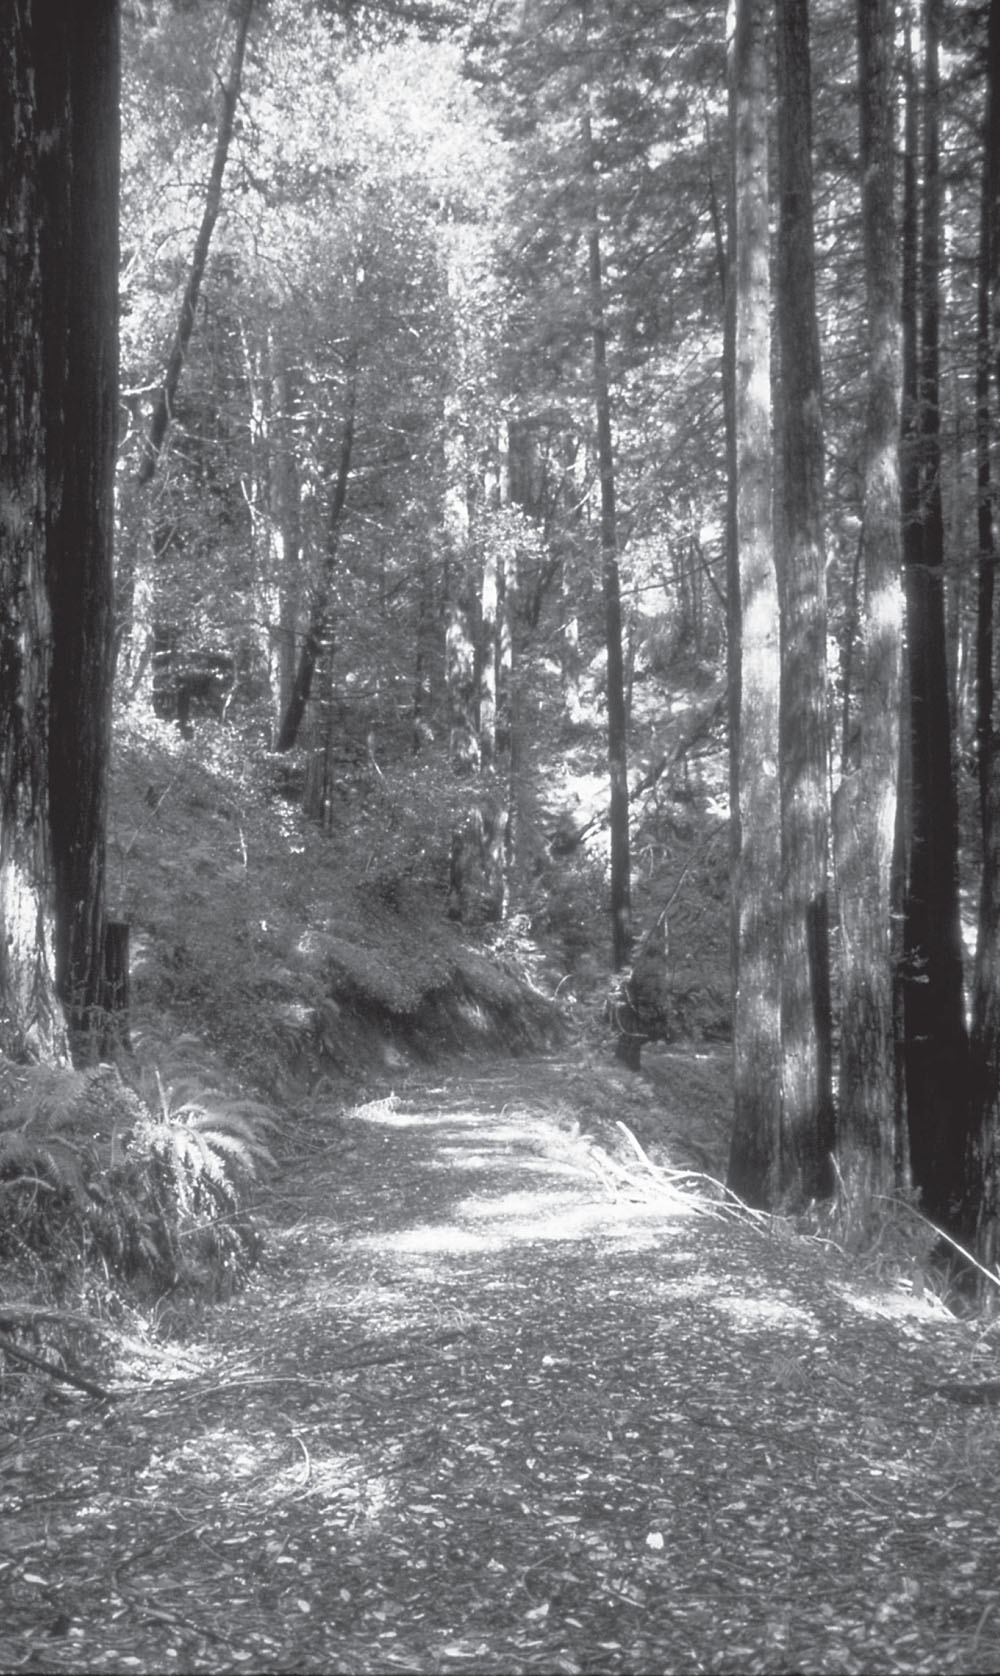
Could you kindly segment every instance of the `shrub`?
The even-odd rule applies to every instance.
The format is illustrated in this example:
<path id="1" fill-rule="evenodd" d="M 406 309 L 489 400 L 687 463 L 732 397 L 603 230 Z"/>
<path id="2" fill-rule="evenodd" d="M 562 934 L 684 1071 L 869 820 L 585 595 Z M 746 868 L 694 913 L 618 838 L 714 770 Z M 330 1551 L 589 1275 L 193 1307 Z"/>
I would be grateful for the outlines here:
<path id="1" fill-rule="evenodd" d="M 147 1297 L 180 1288 L 224 1295 L 240 1283 L 258 1254 L 259 1238 L 243 1199 L 260 1163 L 270 1159 L 262 1138 L 272 1121 L 260 1103 L 229 1097 L 196 1073 L 167 1085 L 159 1068 L 149 1067 L 131 1088 L 113 1066 L 86 1071 L 41 1067 L 0 1069 L 0 1259 L 42 1258 L 53 1269 L 97 1264 Z"/>

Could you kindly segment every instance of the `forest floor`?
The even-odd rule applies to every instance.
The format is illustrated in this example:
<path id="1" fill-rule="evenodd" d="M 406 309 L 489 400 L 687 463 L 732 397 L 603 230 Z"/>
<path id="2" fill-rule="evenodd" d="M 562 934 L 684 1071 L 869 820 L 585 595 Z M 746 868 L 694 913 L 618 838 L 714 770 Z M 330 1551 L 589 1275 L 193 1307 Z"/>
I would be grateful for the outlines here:
<path id="1" fill-rule="evenodd" d="M 591 1112 L 616 1117 L 616 1074 L 591 1076 L 576 1056 L 430 1071 L 349 1112 L 317 1105 L 263 1197 L 269 1249 L 247 1292 L 191 1321 L 185 1339 L 138 1346 L 106 1403 L 60 1388 L 1 1452 L 0 1669 L 50 1671 L 573 1672 L 979 1671 L 1000 1669 L 1000 1366 L 995 1333 L 899 1286 L 865 1284 L 834 1248 L 760 1219 L 728 1216 L 693 1181 L 654 1182 L 627 1143 L 616 1157 L 599 1125 L 571 1121 L 573 1089 L 588 1080 Z"/>

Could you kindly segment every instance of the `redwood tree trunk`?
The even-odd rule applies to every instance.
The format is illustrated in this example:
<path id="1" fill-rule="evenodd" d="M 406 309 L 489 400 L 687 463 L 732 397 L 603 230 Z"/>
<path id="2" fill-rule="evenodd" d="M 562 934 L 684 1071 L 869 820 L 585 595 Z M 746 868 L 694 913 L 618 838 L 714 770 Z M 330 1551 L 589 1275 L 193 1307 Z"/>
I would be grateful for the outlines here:
<path id="1" fill-rule="evenodd" d="M 860 146 L 868 342 L 867 395 L 863 455 L 864 495 L 857 619 L 858 646 L 852 651 L 857 678 L 856 755 L 844 761 L 844 777 L 837 799 L 837 861 L 842 975 L 840 1096 L 838 1150 L 841 1170 L 851 1189 L 866 1198 L 899 1185 L 900 1169 L 894 1004 L 896 936 L 892 919 L 902 677 L 902 622 L 900 500 L 898 445 L 902 380 L 897 216 L 895 201 L 894 0 L 858 0 Z"/>
<path id="2" fill-rule="evenodd" d="M 780 349 L 777 426 L 781 455 L 781 511 L 776 534 L 781 623 L 780 774 L 781 781 L 782 981 L 782 1083 L 781 1192 L 797 1201 L 826 1196 L 833 1187 L 832 1027 L 830 994 L 828 872 L 829 804 L 826 657 L 827 621 L 824 529 L 824 454 L 820 346 L 816 312 L 811 141 L 811 77 L 808 0 L 777 0 L 776 11 L 779 211 L 776 274 L 776 310 Z"/>
<path id="3" fill-rule="evenodd" d="M 734 942 L 737 962 L 734 1019 L 734 1123 L 728 1177 L 730 1188 L 753 1205 L 773 1207 L 779 1192 L 781 1087 L 780 980 L 780 806 L 778 767 L 779 683 L 778 608 L 771 507 L 773 469 L 770 400 L 770 317 L 767 69 L 764 0 L 737 0 L 733 68 L 732 119 L 735 166 L 734 311 L 736 501 L 735 512 L 740 604 L 741 656 L 737 776 L 740 849 L 734 885 Z"/>
<path id="4" fill-rule="evenodd" d="M 6 233 L 0 241 L 0 591 L 0 1052 L 13 1060 L 65 1058 L 66 1038 L 54 982 L 53 916 L 48 827 L 49 674 L 52 651 L 45 562 L 46 436 L 43 420 L 42 305 L 39 272 L 43 199 L 39 175 L 39 113 L 37 108 L 31 0 L 14 0 L 0 10 L 0 222 Z"/>
<path id="5" fill-rule="evenodd" d="M 307 628 L 301 647 L 294 681 L 278 734 L 276 749 L 283 752 L 294 748 L 309 699 L 317 664 L 329 637 L 333 589 L 338 557 L 341 528 L 345 513 L 356 426 L 358 358 L 356 350 L 352 353 L 348 369 L 347 405 L 337 470 L 328 518 L 327 542 L 322 572 L 315 589 Z"/>
<path id="6" fill-rule="evenodd" d="M 600 492 L 601 561 L 607 665 L 606 682 L 610 808 L 610 905 L 612 928 L 612 967 L 616 972 L 628 963 L 631 952 L 631 893 L 628 783 L 627 778 L 627 714 L 622 633 L 615 488 L 615 473 L 607 360 L 607 338 L 596 169 L 589 113 L 585 108 L 580 122 L 585 165 L 590 189 L 588 247 L 593 379 Z"/>
<path id="7" fill-rule="evenodd" d="M 977 385 L 980 573 L 977 636 L 977 709 L 983 861 L 973 996 L 970 1135 L 965 1192 L 965 1224 L 975 1241 L 979 1261 L 995 1269 L 1000 1251 L 1000 668 L 1000 591 L 995 584 L 996 548 L 991 495 L 990 449 L 991 415 L 1000 405 L 1000 91 L 997 68 L 1000 57 L 1000 0 L 990 0 L 986 140 L 983 177 Z"/>
<path id="8" fill-rule="evenodd" d="M 56 914 L 56 977 L 78 1059 L 96 1056 L 104 1030 L 104 928 L 107 791 L 111 735 L 114 492 L 118 371 L 117 294 L 118 283 L 119 33 L 117 0 L 87 0 L 68 8 L 58 0 L 35 0 L 36 80 L 42 129 L 61 136 L 60 144 L 44 146 L 42 262 L 44 310 L 48 584 L 52 618 L 48 783 Z"/>
<path id="9" fill-rule="evenodd" d="M 958 810 L 953 764 L 944 603 L 944 534 L 940 484 L 939 309 L 941 191 L 938 131 L 938 44 L 941 0 L 925 0 L 925 58 L 922 229 L 919 270 L 919 383 L 909 414 L 910 488 L 917 496 L 906 521 L 905 544 L 910 701 L 911 821 L 905 931 L 904 990 L 906 1089 L 910 1154 L 914 1179 L 930 1216 L 957 1225 L 962 1195 L 967 1131 L 967 1043 L 962 990 L 962 957 L 958 887 Z"/>

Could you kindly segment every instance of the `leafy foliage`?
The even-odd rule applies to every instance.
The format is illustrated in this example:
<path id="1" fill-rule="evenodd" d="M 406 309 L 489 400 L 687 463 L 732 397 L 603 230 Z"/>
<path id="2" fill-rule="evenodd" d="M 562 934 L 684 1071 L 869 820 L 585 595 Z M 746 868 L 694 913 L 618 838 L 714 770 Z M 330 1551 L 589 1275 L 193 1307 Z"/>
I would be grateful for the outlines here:
<path id="1" fill-rule="evenodd" d="M 262 1138 L 271 1124 L 269 1113 L 257 1102 L 229 1097 L 195 1070 L 168 1085 L 155 1065 L 143 1070 L 132 1088 L 114 1067 L 103 1065 L 87 1072 L 47 1067 L 3 1068 L 0 1098 L 0 1184 L 4 1213 L 0 1234 L 0 1257 L 9 1263 L 41 1256 L 64 1278 L 81 1264 L 98 1266 L 144 1295 L 179 1289 L 226 1293 L 241 1282 L 258 1253 L 259 1237 L 243 1202 L 245 1191 L 269 1155 Z"/>

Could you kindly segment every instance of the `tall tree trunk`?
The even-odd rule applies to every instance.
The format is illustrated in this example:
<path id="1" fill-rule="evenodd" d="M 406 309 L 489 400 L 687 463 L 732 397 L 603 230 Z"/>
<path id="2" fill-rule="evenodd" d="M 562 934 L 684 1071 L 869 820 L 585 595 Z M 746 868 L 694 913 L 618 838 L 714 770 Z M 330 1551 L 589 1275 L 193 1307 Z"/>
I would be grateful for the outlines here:
<path id="1" fill-rule="evenodd" d="M 283 717 L 290 703 L 294 682 L 301 553 L 300 481 L 292 431 L 292 415 L 287 363 L 283 345 L 272 331 L 268 347 L 268 367 L 270 390 L 270 428 L 268 456 L 268 502 L 274 611 L 269 627 L 269 647 L 270 685 L 277 718 Z"/>
<path id="2" fill-rule="evenodd" d="M 57 0 L 35 0 L 39 112 L 43 131 L 61 135 L 62 144 L 44 146 L 42 261 L 44 308 L 48 576 L 52 618 L 52 659 L 50 679 L 49 801 L 56 914 L 56 976 L 77 1058 L 95 1058 L 104 1039 L 105 981 L 104 936 L 107 793 L 111 738 L 114 495 L 118 386 L 119 21 L 116 0 L 86 0 L 69 9 Z"/>
<path id="3" fill-rule="evenodd" d="M 977 384 L 978 525 L 980 558 L 977 634 L 977 722 L 983 862 L 973 992 L 970 1135 L 964 1214 L 981 1262 L 995 1269 L 1000 1255 L 1000 667 L 1000 592 L 994 583 L 997 557 L 992 504 L 990 457 L 991 415 L 1000 405 L 1000 46 L 1000 0 L 991 0 L 988 30 L 988 68 L 981 234 Z"/>
<path id="4" fill-rule="evenodd" d="M 727 67 L 729 144 L 728 153 L 729 171 L 724 249 L 719 248 L 721 229 L 716 216 L 717 261 L 722 283 L 723 325 L 722 386 L 725 438 L 726 488 L 726 633 L 729 824 L 729 874 L 734 884 L 738 874 L 741 845 L 740 816 L 740 717 L 742 697 L 742 629 L 740 591 L 740 566 L 737 513 L 738 455 L 736 428 L 736 196 L 737 168 L 736 121 L 740 104 L 736 92 L 736 0 L 727 0 Z M 736 1014 L 739 946 L 739 916 L 734 910 L 730 916 L 730 953 L 732 1012 Z"/>
<path id="5" fill-rule="evenodd" d="M 359 356 L 356 344 L 350 354 L 347 371 L 346 409 L 336 476 L 328 515 L 326 544 L 321 573 L 314 590 L 309 621 L 301 647 L 294 682 L 278 734 L 276 749 L 281 753 L 294 748 L 309 699 L 317 663 L 329 637 L 334 586 L 337 567 L 341 529 L 345 513 L 356 426 L 359 367 Z"/>
<path id="6" fill-rule="evenodd" d="M 825 1196 L 832 1190 L 834 1129 L 829 944 L 829 755 L 826 670 L 827 625 L 824 528 L 824 454 L 820 346 L 816 312 L 811 139 L 811 83 L 808 0 L 776 0 L 776 84 L 779 209 L 776 274 L 776 310 L 780 349 L 778 432 L 781 457 L 781 513 L 776 526 L 781 628 L 780 768 L 782 840 L 782 1084 L 781 1193 L 796 1201 Z"/>
<path id="7" fill-rule="evenodd" d="M 55 987 L 53 902 L 48 825 L 49 676 L 52 653 L 52 635 L 46 581 L 46 430 L 44 418 L 40 233 L 44 200 L 39 177 L 40 121 L 36 101 L 36 54 L 41 43 L 33 31 L 31 0 L 13 0 L 0 10 L 0 222 L 6 233 L 0 241 L 0 480 L 0 1053 L 13 1060 L 65 1058 L 66 1036 Z"/>
<path id="8" fill-rule="evenodd" d="M 753 1205 L 774 1206 L 779 1192 L 781 1088 L 780 982 L 781 959 L 780 906 L 779 678 L 778 609 L 772 522 L 772 454 L 770 398 L 770 320 L 767 63 L 764 0 L 737 0 L 733 66 L 732 122 L 735 163 L 734 357 L 735 363 L 734 426 L 736 460 L 736 533 L 739 567 L 741 651 L 737 779 L 740 850 L 734 885 L 734 940 L 737 956 L 734 1028 L 734 1122 L 728 1177 L 730 1188 Z"/>
<path id="9" fill-rule="evenodd" d="M 910 413 L 910 446 L 916 448 L 917 506 L 910 510 L 904 537 L 910 690 L 911 824 L 905 932 L 904 991 L 907 1113 L 913 1175 L 929 1214 L 951 1225 L 959 1217 L 967 1130 L 967 1041 L 964 1017 L 958 883 L 958 809 L 953 764 L 944 600 L 944 542 L 940 471 L 939 345 L 940 205 L 938 46 L 941 0 L 925 0 L 923 215 L 919 270 L 920 294 L 919 379 L 915 412 Z"/>
<path id="10" fill-rule="evenodd" d="M 168 427 L 193 328 L 212 237 L 221 206 L 223 179 L 231 145 L 235 115 L 241 85 L 245 53 L 254 0 L 235 0 L 233 11 L 235 30 L 228 74 L 220 90 L 220 108 L 215 150 L 206 190 L 204 209 L 195 243 L 173 343 L 162 382 L 157 393 L 136 476 L 137 483 L 143 485 L 154 477 Z"/>
<path id="11" fill-rule="evenodd" d="M 487 533 L 483 549 L 483 560 L 480 584 L 480 622 L 478 656 L 479 675 L 478 688 L 478 727 L 482 766 L 487 772 L 495 766 L 497 751 L 497 689 L 499 638 L 500 583 L 500 547 Z"/>
<path id="12" fill-rule="evenodd" d="M 859 0 L 857 13 L 861 175 L 868 343 L 867 392 L 863 455 L 864 504 L 859 563 L 861 588 L 853 666 L 857 674 L 856 755 L 845 752 L 843 781 L 837 797 L 837 863 L 841 952 L 841 1043 L 838 1148 L 841 1170 L 853 1194 L 867 1200 L 900 1184 L 894 997 L 897 939 L 893 916 L 902 685 L 902 619 L 900 501 L 898 445 L 902 380 L 898 242 L 895 185 L 895 0 Z"/>
<path id="13" fill-rule="evenodd" d="M 629 962 L 632 940 L 628 778 L 627 773 L 627 719 L 617 536 L 615 472 L 607 359 L 607 338 L 596 165 L 589 110 L 585 108 L 580 119 L 584 166 L 589 186 L 588 256 L 593 378 L 601 509 L 600 530 L 607 669 L 606 682 L 610 792 L 610 905 L 612 929 L 612 968 L 617 972 Z"/>
<path id="14" fill-rule="evenodd" d="M 142 491 L 154 478 L 166 438 L 193 329 L 213 234 L 221 206 L 223 180 L 230 150 L 254 0 L 233 0 L 234 34 L 227 77 L 221 85 L 219 117 L 214 154 L 205 193 L 205 201 L 167 365 L 153 404 L 132 486 Z M 146 638 L 152 624 L 133 625 L 133 607 L 137 586 L 142 592 L 144 579 L 136 575 L 136 560 L 123 557 L 118 570 L 117 637 L 119 647 L 127 639 Z M 139 519 L 149 538 L 142 542 L 148 563 L 153 564 L 153 544 L 148 517 L 140 514 Z M 143 649 L 137 648 L 132 660 L 137 666 L 143 659 Z"/>

